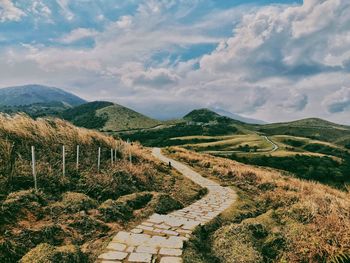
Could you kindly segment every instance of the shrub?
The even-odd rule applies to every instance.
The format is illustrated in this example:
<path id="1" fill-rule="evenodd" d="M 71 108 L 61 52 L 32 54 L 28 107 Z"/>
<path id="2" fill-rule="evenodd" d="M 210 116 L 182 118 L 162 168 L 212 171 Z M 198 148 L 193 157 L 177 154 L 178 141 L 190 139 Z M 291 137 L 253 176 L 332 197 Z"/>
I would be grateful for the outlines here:
<path id="1" fill-rule="evenodd" d="M 23 216 L 25 214 L 25 210 L 29 209 L 32 214 L 39 216 L 41 211 L 41 207 L 46 204 L 45 198 L 42 192 L 36 192 L 33 190 L 21 190 L 23 191 L 14 192 L 8 195 L 2 204 L 1 210 L 2 214 L 3 221 L 10 222 L 14 219 L 18 219 L 19 216 Z"/>
<path id="2" fill-rule="evenodd" d="M 72 212 L 78 212 L 83 210 L 86 211 L 90 209 L 96 208 L 98 205 L 97 201 L 96 201 L 92 199 L 86 195 L 81 193 L 69 192 L 68 192 L 63 195 L 62 202 L 63 205 L 66 210 Z"/>
<path id="3" fill-rule="evenodd" d="M 20 261 L 20 263 L 34 263 L 32 262 L 39 263 L 78 263 L 87 262 L 84 256 L 81 252 L 77 246 L 71 245 L 59 247 L 55 247 L 45 243 L 42 243 L 27 253 Z"/>
<path id="4" fill-rule="evenodd" d="M 161 214 L 166 214 L 172 211 L 177 210 L 183 208 L 183 207 L 182 203 L 176 200 L 169 195 L 167 194 L 163 194 L 159 196 L 158 202 L 155 209 L 155 212 Z"/>
<path id="5" fill-rule="evenodd" d="M 128 220 L 132 217 L 132 215 L 133 209 L 125 203 L 123 203 L 113 200 L 109 199 L 101 204 L 98 209 L 101 214 L 101 219 L 105 221 L 105 222 L 109 222 L 119 220 L 123 221 Z"/>

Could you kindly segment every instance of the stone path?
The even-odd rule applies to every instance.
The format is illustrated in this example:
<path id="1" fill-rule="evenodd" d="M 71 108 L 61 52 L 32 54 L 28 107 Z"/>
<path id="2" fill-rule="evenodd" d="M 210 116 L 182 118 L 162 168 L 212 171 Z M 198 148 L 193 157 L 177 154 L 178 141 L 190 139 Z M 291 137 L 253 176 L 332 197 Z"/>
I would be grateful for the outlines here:
<path id="1" fill-rule="evenodd" d="M 203 177 L 182 163 L 175 161 L 164 156 L 159 148 L 153 148 L 153 155 L 162 161 L 167 163 L 171 162 L 172 166 L 184 175 L 196 183 L 208 189 L 208 193 L 205 197 L 189 206 L 166 215 L 153 214 L 150 218 L 128 232 L 124 231 L 119 232 L 108 245 L 105 252 L 99 256 L 97 262 L 102 263 L 131 262 L 178 263 L 182 262 L 182 250 L 184 241 L 188 240 L 195 227 L 208 222 L 217 216 L 235 202 L 236 194 L 232 189 L 223 187 L 216 183 Z"/>

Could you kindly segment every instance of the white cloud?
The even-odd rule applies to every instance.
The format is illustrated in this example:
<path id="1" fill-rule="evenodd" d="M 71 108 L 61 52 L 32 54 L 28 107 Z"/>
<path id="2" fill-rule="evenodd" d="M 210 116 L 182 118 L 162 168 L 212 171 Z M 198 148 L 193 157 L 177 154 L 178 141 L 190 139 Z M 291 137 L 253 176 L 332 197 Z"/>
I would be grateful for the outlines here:
<path id="1" fill-rule="evenodd" d="M 24 61 L 43 75 L 56 79 L 66 85 L 81 85 L 93 99 L 98 97 L 122 102 L 127 105 L 131 97 L 135 106 L 152 113 L 160 105 L 164 106 L 163 114 L 172 115 L 180 104 L 183 110 L 203 106 L 216 106 L 251 117 L 259 118 L 269 121 L 280 121 L 312 116 L 316 116 L 349 123 L 346 103 L 348 94 L 345 88 L 350 82 L 350 2 L 346 0 L 305 0 L 303 5 L 274 5 L 262 7 L 247 6 L 225 10 L 213 10 L 198 19 L 190 13 L 199 2 L 178 0 L 168 1 L 141 1 L 135 14 L 123 14 L 115 21 L 108 24 L 106 16 L 101 17 L 107 26 L 98 32 L 87 28 L 78 28 L 59 40 L 68 44 L 84 38 L 93 37 L 95 41 L 94 47 L 82 49 L 70 47 L 61 48 L 36 45 L 20 49 L 14 49 L 3 56 L 5 61 L 11 60 L 14 67 Z M 181 49 L 185 50 L 204 43 L 217 45 L 216 49 L 202 57 L 191 57 L 186 61 L 174 55 Z M 75 15 L 69 10 L 69 0 L 58 0 L 67 17 L 73 19 Z M 219 33 L 222 27 L 232 26 L 233 32 L 225 38 Z M 1 79 L 7 79 L 6 71 L 0 74 Z M 96 87 L 103 87 L 103 94 Z M 172 104 L 165 107 L 163 101 Z"/>
<path id="2" fill-rule="evenodd" d="M 130 27 L 132 24 L 132 17 L 130 16 L 122 16 L 116 23 L 117 27 L 122 29 L 126 29 Z"/>
<path id="3" fill-rule="evenodd" d="M 69 7 L 70 1 L 71 0 L 56 0 L 58 5 L 59 5 L 62 11 L 62 13 L 66 18 L 68 20 L 73 20 L 75 16 L 73 12 L 71 11 Z"/>
<path id="4" fill-rule="evenodd" d="M 26 15 L 22 10 L 15 6 L 13 2 L 10 0 L 0 0 L 0 22 L 11 21 L 19 21 L 22 17 Z"/>
<path id="5" fill-rule="evenodd" d="M 68 34 L 59 39 L 60 42 L 68 44 L 71 43 L 75 42 L 82 39 L 91 38 L 97 36 L 98 32 L 94 30 L 86 28 L 79 28 L 75 29 Z"/>
<path id="6" fill-rule="evenodd" d="M 329 95 L 329 96 L 324 99 L 323 103 L 327 108 L 330 113 L 337 113 L 346 111 L 350 111 L 350 88 L 344 87 L 342 87 L 334 93 Z"/>

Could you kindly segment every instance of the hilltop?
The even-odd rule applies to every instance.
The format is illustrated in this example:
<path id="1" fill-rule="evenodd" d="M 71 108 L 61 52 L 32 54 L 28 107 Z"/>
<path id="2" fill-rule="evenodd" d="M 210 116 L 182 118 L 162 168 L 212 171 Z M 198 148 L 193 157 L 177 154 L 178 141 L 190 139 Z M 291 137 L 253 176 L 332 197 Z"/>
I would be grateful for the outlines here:
<path id="1" fill-rule="evenodd" d="M 190 204 L 205 193 L 204 189 L 153 158 L 149 151 L 136 144 L 131 145 L 95 131 L 76 127 L 68 122 L 58 119 L 40 119 L 35 120 L 23 115 L 8 116 L 1 114 L 0 119 L 0 260 L 5 263 L 18 262 L 22 257 L 22 262 L 74 262 L 78 263 L 93 262 L 108 243 L 110 238 L 120 230 L 131 226 L 155 212 L 165 213 Z M 35 191 L 31 164 L 31 146 L 35 146 L 36 172 L 38 191 Z M 79 167 L 76 167 L 76 146 L 80 146 Z M 62 146 L 65 146 L 65 173 L 63 176 Z M 98 147 L 101 148 L 100 171 L 97 170 Z M 114 162 L 111 164 L 111 149 L 113 149 Z M 128 160 L 131 154 L 132 163 Z"/>
<path id="2" fill-rule="evenodd" d="M 69 106 L 76 106 L 85 103 L 86 101 L 75 95 L 58 88 L 45 86 L 41 85 L 27 85 L 23 86 L 18 86 L 12 87 L 0 88 L 0 106 L 19 106 L 35 104 L 39 103 L 60 102 L 65 104 Z"/>
<path id="3" fill-rule="evenodd" d="M 84 104 L 65 111 L 60 115 L 63 119 L 67 120 L 78 126 L 88 128 L 98 129 L 102 131 L 113 131 L 130 130 L 147 128 L 151 128 L 156 126 L 160 124 L 160 122 L 156 120 L 150 118 L 126 107 L 116 104 L 109 102 L 99 101 L 95 101 Z"/>
<path id="4" fill-rule="evenodd" d="M 86 102 L 86 101 L 73 94 L 67 92 L 57 88 L 38 85 L 26 85 L 24 86 L 20 86 L 4 88 L 0 88 L 0 112 L 4 112 L 9 114 L 13 114 L 23 112 L 34 118 L 45 116 L 56 116 L 63 111 Z"/>

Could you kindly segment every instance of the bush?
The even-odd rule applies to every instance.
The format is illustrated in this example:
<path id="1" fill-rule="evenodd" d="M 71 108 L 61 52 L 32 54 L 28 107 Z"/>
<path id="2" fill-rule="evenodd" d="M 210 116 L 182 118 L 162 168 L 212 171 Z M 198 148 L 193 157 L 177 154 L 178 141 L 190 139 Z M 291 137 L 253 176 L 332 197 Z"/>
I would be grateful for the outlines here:
<path id="1" fill-rule="evenodd" d="M 98 209 L 101 214 L 102 218 L 100 218 L 106 222 L 109 222 L 119 220 L 123 221 L 128 220 L 132 217 L 133 209 L 125 203 L 123 203 L 113 200 L 109 199 L 101 204 Z"/>
<path id="2" fill-rule="evenodd" d="M 74 263 L 87 262 L 84 256 L 81 252 L 77 246 L 71 245 L 59 247 L 55 247 L 45 243 L 39 245 L 27 253 L 20 261 L 20 263 L 34 263 L 32 262 L 39 263 Z"/>
<path id="3" fill-rule="evenodd" d="M 62 203 L 66 211 L 74 212 L 78 212 L 83 210 L 86 211 L 90 209 L 96 208 L 98 205 L 97 201 L 96 201 L 92 199 L 86 195 L 81 193 L 69 192 L 68 192 L 64 194 L 62 199 Z"/>
<path id="4" fill-rule="evenodd" d="M 1 211 L 3 221 L 10 222 L 14 219 L 18 219 L 20 216 L 25 214 L 25 209 L 30 209 L 30 212 L 37 216 L 40 216 L 42 206 L 46 204 L 45 198 L 42 192 L 36 192 L 33 190 L 25 190 L 21 191 L 15 192 L 9 194 L 2 204 Z"/>
<path id="5" fill-rule="evenodd" d="M 177 210 L 183 208 L 183 207 L 182 203 L 176 200 L 169 195 L 167 194 L 163 194 L 158 197 L 159 199 L 155 209 L 155 212 L 161 214 L 166 214 L 172 211 Z"/>
<path id="6" fill-rule="evenodd" d="M 115 200 L 110 199 L 101 204 L 99 208 L 100 213 L 103 215 L 101 219 L 107 222 L 118 220 L 128 220 L 133 217 L 133 210 L 140 209 L 146 206 L 151 200 L 153 196 L 151 193 L 145 192 L 143 193 L 136 193 L 120 197 L 119 199 Z"/>

